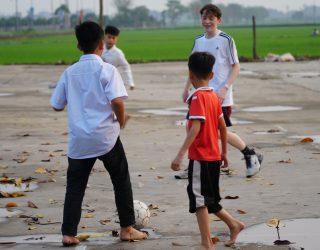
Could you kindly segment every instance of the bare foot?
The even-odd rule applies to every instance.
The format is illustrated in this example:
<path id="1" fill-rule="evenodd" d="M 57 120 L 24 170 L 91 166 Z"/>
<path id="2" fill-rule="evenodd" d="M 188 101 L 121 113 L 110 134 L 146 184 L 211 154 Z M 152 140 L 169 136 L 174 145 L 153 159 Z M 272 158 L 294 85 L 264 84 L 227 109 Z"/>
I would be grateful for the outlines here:
<path id="1" fill-rule="evenodd" d="M 226 241 L 224 245 L 228 247 L 232 246 L 236 241 L 236 239 L 239 233 L 245 228 L 245 224 L 242 222 L 238 220 L 236 220 L 236 222 L 234 226 L 229 228 L 230 230 L 230 240 Z"/>
<path id="2" fill-rule="evenodd" d="M 215 250 L 214 246 L 210 247 L 204 246 L 205 245 L 201 245 L 198 247 L 194 248 L 194 250 Z"/>
<path id="3" fill-rule="evenodd" d="M 148 237 L 147 233 L 143 232 L 137 230 L 132 227 L 124 227 L 126 228 L 121 228 L 120 235 L 120 239 L 123 241 L 129 241 L 144 240 L 148 238 Z"/>
<path id="4" fill-rule="evenodd" d="M 73 246 L 79 244 L 80 242 L 76 237 L 72 236 L 63 235 L 63 237 L 62 242 L 63 246 Z"/>

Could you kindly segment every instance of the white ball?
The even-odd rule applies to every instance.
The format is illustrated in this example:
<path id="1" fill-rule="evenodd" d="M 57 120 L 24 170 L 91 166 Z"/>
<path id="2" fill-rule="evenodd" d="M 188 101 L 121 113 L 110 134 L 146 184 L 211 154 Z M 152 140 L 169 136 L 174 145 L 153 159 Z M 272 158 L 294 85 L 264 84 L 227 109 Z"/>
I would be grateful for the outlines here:
<path id="1" fill-rule="evenodd" d="M 145 227 L 149 223 L 150 215 L 150 211 L 147 205 L 144 203 L 138 200 L 134 200 L 134 205 L 135 219 L 136 223 L 134 227 L 137 229 L 141 229 Z"/>

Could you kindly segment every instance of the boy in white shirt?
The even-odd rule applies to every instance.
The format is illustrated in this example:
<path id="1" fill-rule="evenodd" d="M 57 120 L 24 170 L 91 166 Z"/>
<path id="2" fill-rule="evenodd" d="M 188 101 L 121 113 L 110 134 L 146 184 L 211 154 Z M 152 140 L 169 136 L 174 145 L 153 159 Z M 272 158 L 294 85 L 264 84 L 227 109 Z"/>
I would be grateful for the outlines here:
<path id="1" fill-rule="evenodd" d="M 51 105 L 55 111 L 62 111 L 68 104 L 68 126 L 69 130 L 67 183 L 63 216 L 62 233 L 63 237 L 62 242 L 64 246 L 76 245 L 80 242 L 76 237 L 77 229 L 81 216 L 81 206 L 90 173 L 94 164 L 97 159 L 101 160 L 109 173 L 114 187 L 115 200 L 121 226 L 120 235 L 120 240 L 140 240 L 148 238 L 146 233 L 138 231 L 131 226 L 135 224 L 135 219 L 131 183 L 126 156 L 119 137 L 120 129 L 125 127 L 127 119 L 123 100 L 128 97 L 120 75 L 115 67 L 102 61 L 101 56 L 104 46 L 104 34 L 99 25 L 93 22 L 84 22 L 76 27 L 75 31 L 78 42 L 78 47 L 84 54 L 77 63 L 67 68 L 63 73 L 51 98 Z"/>
<path id="2" fill-rule="evenodd" d="M 106 39 L 106 43 L 105 41 L 106 48 L 103 52 L 101 56 L 104 61 L 111 64 L 121 70 L 119 72 L 123 72 L 125 81 L 126 83 L 130 88 L 130 90 L 133 90 L 135 86 L 134 83 L 131 68 L 128 62 L 125 57 L 124 53 L 118 48 L 116 46 L 120 32 L 120 31 L 117 27 L 111 26 L 106 26 L 105 31 Z"/>
<path id="3" fill-rule="evenodd" d="M 195 40 L 192 52 L 207 52 L 211 54 L 217 59 L 212 70 L 214 73 L 214 78 L 209 82 L 209 86 L 213 88 L 218 95 L 220 99 L 224 117 L 227 127 L 233 126 L 230 119 L 232 111 L 233 99 L 232 86 L 240 71 L 240 67 L 236 47 L 232 37 L 218 29 L 221 22 L 221 18 L 222 14 L 220 9 L 214 4 L 206 4 L 200 11 L 202 25 L 205 31 L 203 35 L 198 36 Z M 228 130 L 227 142 L 243 153 L 246 163 L 246 177 L 248 178 L 254 176 L 260 171 L 261 163 L 263 159 L 263 155 L 255 152 L 253 148 L 249 148 L 241 138 L 236 134 Z M 188 78 L 183 94 L 184 102 L 188 96 L 191 85 L 190 81 Z M 176 176 L 176 178 L 183 178 L 186 174 Z"/>

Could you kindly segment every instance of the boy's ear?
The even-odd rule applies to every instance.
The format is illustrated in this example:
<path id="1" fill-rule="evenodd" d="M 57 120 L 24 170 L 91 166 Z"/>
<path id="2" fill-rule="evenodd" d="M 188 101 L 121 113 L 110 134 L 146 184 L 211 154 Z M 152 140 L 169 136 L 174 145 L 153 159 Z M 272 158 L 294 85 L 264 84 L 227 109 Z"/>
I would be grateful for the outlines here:
<path id="1" fill-rule="evenodd" d="M 194 79 L 194 73 L 193 75 L 192 71 L 189 70 L 189 78 L 192 83 Z"/>
<path id="2" fill-rule="evenodd" d="M 214 76 L 214 74 L 215 73 L 211 72 L 208 78 L 209 78 L 210 81 Z"/>
<path id="3" fill-rule="evenodd" d="M 78 41 L 77 46 L 77 47 L 81 52 L 82 50 L 82 49 Z"/>
<path id="4" fill-rule="evenodd" d="M 100 50 L 103 50 L 104 48 L 104 39 L 102 39 L 99 44 L 100 45 L 98 45 Z"/>

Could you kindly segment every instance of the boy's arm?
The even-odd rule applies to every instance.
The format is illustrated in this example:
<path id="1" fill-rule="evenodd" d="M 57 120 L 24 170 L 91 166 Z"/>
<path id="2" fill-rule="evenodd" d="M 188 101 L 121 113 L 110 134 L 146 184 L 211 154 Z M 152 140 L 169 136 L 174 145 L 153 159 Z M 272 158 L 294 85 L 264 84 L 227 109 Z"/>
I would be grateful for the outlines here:
<path id="1" fill-rule="evenodd" d="M 121 130 L 122 129 L 125 127 L 126 123 L 129 118 L 129 117 L 125 112 L 124 102 L 122 98 L 120 97 L 113 99 L 111 102 L 112 109 L 114 112 L 120 125 Z"/>
<path id="2" fill-rule="evenodd" d="M 131 87 L 134 87 L 134 83 L 131 69 L 130 65 L 126 59 L 124 53 L 123 55 L 123 52 L 119 54 L 119 67 L 122 67 L 124 75 L 125 75 L 126 84 Z"/>
<path id="3" fill-rule="evenodd" d="M 225 83 L 224 87 L 221 88 L 218 93 L 221 103 L 223 103 L 223 102 L 226 97 L 227 92 L 237 78 L 239 74 L 240 70 L 240 64 L 238 63 L 234 64 L 232 64 L 232 68 L 229 77 Z"/>
<path id="4" fill-rule="evenodd" d="M 222 115 L 219 119 L 219 128 L 221 144 L 221 159 L 223 162 L 222 168 L 227 168 L 228 166 L 227 149 L 227 128 L 223 117 Z"/>
<path id="5" fill-rule="evenodd" d="M 192 84 L 189 78 L 188 78 L 182 94 L 183 103 L 184 101 L 185 103 L 189 95 L 189 92 L 191 88 Z"/>
<path id="6" fill-rule="evenodd" d="M 171 164 L 171 169 L 175 171 L 177 171 L 181 169 L 181 166 L 184 155 L 188 149 L 191 145 L 198 134 L 200 130 L 201 125 L 201 121 L 199 120 L 192 120 L 192 125 L 188 132 L 184 142 L 177 155 Z"/>

